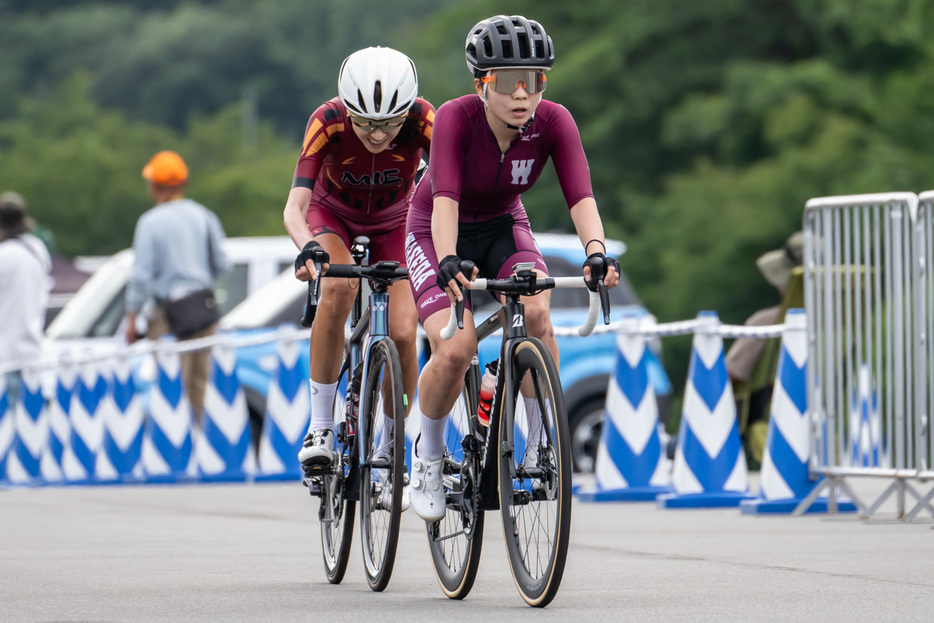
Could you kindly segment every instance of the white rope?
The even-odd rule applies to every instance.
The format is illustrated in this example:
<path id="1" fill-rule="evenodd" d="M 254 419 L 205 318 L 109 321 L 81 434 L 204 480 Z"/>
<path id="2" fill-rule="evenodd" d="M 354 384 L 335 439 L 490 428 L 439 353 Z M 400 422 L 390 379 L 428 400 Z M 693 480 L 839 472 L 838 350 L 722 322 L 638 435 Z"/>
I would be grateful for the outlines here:
<path id="1" fill-rule="evenodd" d="M 276 330 L 253 335 L 237 336 L 223 332 L 206 337 L 182 341 L 168 340 L 141 340 L 131 345 L 127 345 L 116 339 L 94 347 L 93 352 L 87 344 L 76 343 L 73 348 L 64 347 L 60 352 L 45 352 L 40 357 L 20 360 L 0 366 L 0 375 L 19 370 L 51 368 L 66 364 L 77 365 L 112 359 L 116 357 L 132 357 L 165 352 L 185 353 L 209 349 L 221 344 L 234 348 L 253 346 L 279 341 L 299 341 L 308 338 L 310 330 L 284 326 Z"/>
<path id="2" fill-rule="evenodd" d="M 95 347 L 93 352 L 81 352 L 89 347 L 80 345 L 58 352 L 47 352 L 38 358 L 24 359 L 0 366 L 0 375 L 19 370 L 52 368 L 67 364 L 76 365 L 122 357 L 132 357 L 164 352 L 184 353 L 208 349 L 218 345 L 224 345 L 234 348 L 253 346 L 279 341 L 301 341 L 309 338 L 309 329 L 283 326 L 276 330 L 245 336 L 237 336 L 224 332 L 201 338 L 183 341 L 167 340 L 152 341 L 145 339 L 128 346 L 115 339 L 107 345 Z M 713 323 L 708 319 L 695 319 L 665 323 L 658 323 L 648 316 L 639 320 L 625 319 L 606 325 L 598 324 L 593 334 L 617 333 L 640 334 L 646 337 L 661 337 L 714 332 L 725 338 L 757 338 L 762 339 L 780 337 L 785 328 L 785 324 L 758 326 L 732 325 Z M 555 327 L 555 336 L 578 336 L 577 327 Z M 419 334 L 424 335 L 420 326 Z"/>

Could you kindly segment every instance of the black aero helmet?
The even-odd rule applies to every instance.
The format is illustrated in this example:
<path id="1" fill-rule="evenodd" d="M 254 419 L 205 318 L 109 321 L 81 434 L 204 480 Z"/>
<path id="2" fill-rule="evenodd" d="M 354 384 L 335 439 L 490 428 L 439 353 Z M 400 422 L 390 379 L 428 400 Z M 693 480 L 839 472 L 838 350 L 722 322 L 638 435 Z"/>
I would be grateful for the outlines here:
<path id="1" fill-rule="evenodd" d="M 554 47 L 551 39 L 539 22 L 520 16 L 511 16 L 499 15 L 480 21 L 470 30 L 466 42 L 466 63 L 476 77 L 482 77 L 488 70 L 507 67 L 521 67 L 551 69 L 554 64 Z"/>

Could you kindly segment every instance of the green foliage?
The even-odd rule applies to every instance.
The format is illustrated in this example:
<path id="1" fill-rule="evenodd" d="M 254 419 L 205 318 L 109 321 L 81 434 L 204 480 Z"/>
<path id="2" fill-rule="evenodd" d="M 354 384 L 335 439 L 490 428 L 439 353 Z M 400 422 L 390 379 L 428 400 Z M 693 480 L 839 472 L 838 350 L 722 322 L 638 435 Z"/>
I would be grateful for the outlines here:
<path id="1" fill-rule="evenodd" d="M 122 112 L 100 109 L 88 96 L 90 80 L 86 72 L 79 72 L 66 82 L 61 93 L 51 100 L 22 100 L 17 121 L 0 122 L 0 188 L 14 188 L 28 198 L 31 215 L 54 234 L 58 249 L 68 255 L 113 253 L 130 245 L 136 220 L 152 203 L 139 172 L 155 151 L 172 149 L 184 155 L 191 171 L 188 195 L 217 211 L 229 235 L 282 234 L 281 212 L 289 189 L 297 151 L 295 145 L 278 137 L 268 122 L 260 125 L 251 144 L 243 143 L 244 114 L 238 104 L 209 117 L 193 117 L 184 135 L 166 127 L 129 122 Z"/>

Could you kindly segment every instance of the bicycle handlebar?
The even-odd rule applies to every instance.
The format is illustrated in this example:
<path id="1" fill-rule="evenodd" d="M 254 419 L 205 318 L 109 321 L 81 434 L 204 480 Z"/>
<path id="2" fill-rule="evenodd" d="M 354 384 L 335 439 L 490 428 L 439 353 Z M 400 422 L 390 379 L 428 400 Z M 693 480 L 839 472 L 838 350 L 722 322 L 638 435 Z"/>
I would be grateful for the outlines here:
<path id="1" fill-rule="evenodd" d="M 308 281 L 308 296 L 301 321 L 303 327 L 310 327 L 313 322 L 318 301 L 320 277 L 356 279 L 364 278 L 387 284 L 408 278 L 407 268 L 398 266 L 398 262 L 381 262 L 371 266 L 363 266 L 352 264 L 330 264 L 326 273 L 322 274 L 321 264 L 317 263 L 315 265 L 319 278 Z"/>
<path id="2" fill-rule="evenodd" d="M 600 292 L 588 291 L 589 296 L 588 315 L 586 321 L 578 330 L 578 334 L 585 337 L 591 334 L 596 325 L 599 313 L 603 308 L 605 324 L 609 324 L 609 303 L 608 296 L 602 298 Z M 507 293 L 525 292 L 529 290 L 529 285 L 511 278 L 498 280 L 479 278 L 470 283 L 469 290 L 488 290 Z M 544 290 L 556 288 L 562 288 L 587 287 L 583 277 L 549 277 L 535 279 L 536 290 Z M 440 335 L 442 339 L 448 340 L 452 338 L 458 328 L 463 328 L 463 300 L 458 311 L 452 303 L 452 312 L 448 324 L 441 330 Z"/>

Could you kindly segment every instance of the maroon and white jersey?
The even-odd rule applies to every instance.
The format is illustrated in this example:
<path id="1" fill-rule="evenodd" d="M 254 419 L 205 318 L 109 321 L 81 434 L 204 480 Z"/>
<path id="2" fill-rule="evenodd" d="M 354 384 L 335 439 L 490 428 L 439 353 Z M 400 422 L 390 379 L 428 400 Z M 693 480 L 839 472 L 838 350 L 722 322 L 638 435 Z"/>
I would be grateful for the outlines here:
<path id="1" fill-rule="evenodd" d="M 508 213 L 519 219 L 526 216 L 521 201 L 521 193 L 532 187 L 540 176 L 548 157 L 552 159 L 568 208 L 587 197 L 593 197 L 589 168 L 576 124 L 565 107 L 544 99 L 538 106 L 531 124 L 515 139 L 506 152 L 502 153 L 486 119 L 484 102 L 474 93 L 449 101 L 438 109 L 433 129 L 434 144 L 429 168 L 430 184 L 420 183 L 412 203 L 411 212 L 415 222 L 430 221 L 433 197 L 446 197 L 459 202 L 459 222 L 475 222 L 488 220 Z"/>
<path id="2" fill-rule="evenodd" d="M 311 203 L 322 206 L 353 222 L 363 223 L 363 219 L 381 221 L 406 213 L 413 190 L 415 174 L 421 158 L 421 149 L 429 153 L 435 109 L 426 101 L 418 97 L 410 109 L 407 122 L 387 149 L 377 154 L 370 153 L 355 134 L 343 103 L 337 97 L 324 103 L 311 115 L 306 128 L 302 150 L 295 169 L 292 187 L 307 187 L 313 190 Z"/>

